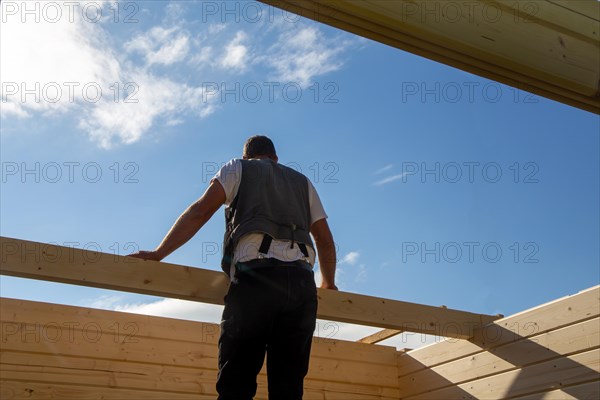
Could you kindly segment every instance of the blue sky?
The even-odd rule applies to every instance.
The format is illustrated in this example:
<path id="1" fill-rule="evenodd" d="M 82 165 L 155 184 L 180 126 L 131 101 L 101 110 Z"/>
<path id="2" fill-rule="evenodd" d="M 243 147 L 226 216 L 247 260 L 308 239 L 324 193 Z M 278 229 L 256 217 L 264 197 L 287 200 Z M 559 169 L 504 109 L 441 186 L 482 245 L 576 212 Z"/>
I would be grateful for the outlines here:
<path id="1" fill-rule="evenodd" d="M 51 9 L 37 23 L 31 18 L 20 24 L 20 13 L 2 20 L 1 235 L 123 254 L 156 246 L 181 212 L 202 194 L 217 167 L 240 154 L 244 140 L 252 134 L 266 134 L 274 140 L 281 162 L 302 171 L 313 181 L 326 209 L 339 252 L 339 284 L 340 290 L 483 313 L 508 315 L 599 284 L 599 153 L 598 116 L 256 3 L 242 2 L 226 13 L 221 2 L 166 1 L 120 2 L 118 7 L 106 1 L 96 22 L 97 8 L 89 8 L 85 18 L 77 7 L 70 21 L 65 10 L 58 22 L 49 23 Z M 1 276 L 1 296 L 214 321 L 218 320 L 219 307 Z M 167 258 L 168 262 L 218 270 L 224 218 L 220 210 L 192 241 Z M 339 336 L 352 338 L 370 330 L 347 327 Z M 39 95 L 21 97 L 23 86 Z M 42 46 L 37 37 L 49 38 Z"/>

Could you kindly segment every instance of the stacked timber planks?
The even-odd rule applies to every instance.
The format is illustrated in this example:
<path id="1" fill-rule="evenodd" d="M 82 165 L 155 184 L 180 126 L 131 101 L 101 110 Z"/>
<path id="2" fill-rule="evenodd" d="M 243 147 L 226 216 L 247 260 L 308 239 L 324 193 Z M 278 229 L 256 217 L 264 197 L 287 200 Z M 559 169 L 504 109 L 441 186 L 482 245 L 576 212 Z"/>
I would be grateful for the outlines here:
<path id="1" fill-rule="evenodd" d="M 219 325 L 167 318 L 13 299 L 1 298 L 2 341 L 0 351 L 0 399 L 46 399 L 50 398 L 71 399 L 182 399 L 215 399 Z M 398 399 L 397 376 L 397 352 L 395 348 L 314 337 L 309 374 L 305 382 L 305 400 Z M 267 383 L 264 367 L 259 376 L 257 399 L 267 399 Z"/>
<path id="2" fill-rule="evenodd" d="M 403 399 L 591 399 L 600 399 L 600 287 L 595 287 L 574 295 L 495 321 L 477 332 L 471 340 L 448 340 L 399 355 L 399 390 Z"/>

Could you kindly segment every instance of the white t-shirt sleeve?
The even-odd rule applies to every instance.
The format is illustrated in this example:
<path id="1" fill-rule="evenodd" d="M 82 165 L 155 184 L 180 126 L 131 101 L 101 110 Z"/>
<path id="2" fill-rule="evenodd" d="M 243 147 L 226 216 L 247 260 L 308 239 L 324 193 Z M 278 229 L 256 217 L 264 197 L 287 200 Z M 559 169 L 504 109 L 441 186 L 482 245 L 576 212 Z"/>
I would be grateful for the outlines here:
<path id="1" fill-rule="evenodd" d="M 307 177 L 308 185 L 308 191 L 309 201 L 311 220 L 311 226 L 315 222 L 323 218 L 327 218 L 327 214 L 326 214 L 320 199 L 311 181 Z"/>
<path id="2" fill-rule="evenodd" d="M 215 175 L 211 180 L 211 182 L 216 179 L 222 186 L 226 195 L 225 205 L 228 206 L 233 202 L 238 191 L 241 180 L 241 163 L 240 159 L 232 159 L 224 165 Z"/>

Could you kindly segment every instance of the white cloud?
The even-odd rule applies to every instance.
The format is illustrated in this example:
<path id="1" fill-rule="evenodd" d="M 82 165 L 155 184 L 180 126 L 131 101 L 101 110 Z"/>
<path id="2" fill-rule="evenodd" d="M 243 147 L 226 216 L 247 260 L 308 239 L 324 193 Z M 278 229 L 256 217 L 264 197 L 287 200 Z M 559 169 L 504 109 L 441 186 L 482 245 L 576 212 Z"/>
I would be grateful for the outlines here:
<path id="1" fill-rule="evenodd" d="M 322 281 L 322 275 L 320 269 L 320 268 L 316 269 L 315 270 L 315 275 L 314 273 L 315 281 L 318 288 L 321 285 Z"/>
<path id="2" fill-rule="evenodd" d="M 181 124 L 184 123 L 184 120 L 180 118 L 174 118 L 166 121 L 166 125 L 169 126 L 176 126 Z"/>
<path id="3" fill-rule="evenodd" d="M 242 31 L 238 31 L 233 39 L 229 42 L 225 48 L 225 53 L 221 61 L 221 65 L 225 68 L 237 69 L 241 70 L 245 69 L 248 56 L 248 48 L 242 43 L 247 41 L 247 35 Z"/>
<path id="4" fill-rule="evenodd" d="M 131 72 L 131 81 L 135 83 L 140 90 L 128 100 L 138 102 L 124 102 L 104 101 L 97 103 L 87 115 L 83 115 L 80 120 L 80 127 L 87 131 L 92 139 L 104 148 L 109 148 L 119 142 L 127 144 L 136 142 L 152 127 L 156 120 L 165 119 L 165 123 L 175 120 L 180 116 L 191 112 L 203 117 L 210 114 L 205 110 L 209 108 L 208 97 L 204 97 L 204 89 L 192 87 L 165 78 L 161 78 L 142 71 Z"/>
<path id="5" fill-rule="evenodd" d="M 208 31 L 209 35 L 215 35 L 221 32 L 226 29 L 227 25 L 228 24 L 222 23 L 217 23 L 215 24 L 210 24 L 208 28 Z"/>
<path id="6" fill-rule="evenodd" d="M 181 31 L 176 27 L 168 29 L 157 26 L 125 43 L 124 48 L 129 52 L 139 52 L 145 57 L 147 65 L 159 64 L 168 65 L 181 61 L 185 58 L 189 51 L 189 36 Z"/>
<path id="7" fill-rule="evenodd" d="M 334 321 L 324 320 L 318 319 L 315 332 L 315 336 L 321 338 L 326 338 L 351 341 L 356 341 L 382 330 L 384 328 L 352 324 Z M 403 348 L 415 349 L 432 343 L 436 343 L 445 340 L 445 338 L 436 336 L 409 332 L 403 332 L 393 337 L 385 340 L 378 343 L 378 345 L 392 346 L 398 349 L 405 349 Z"/>
<path id="8" fill-rule="evenodd" d="M 8 18 L 2 24 L 0 68 L 2 72 L 3 84 L 0 94 L 2 98 L 2 117 L 32 117 L 36 112 L 46 116 L 69 112 L 77 122 L 77 126 L 87 133 L 91 139 L 102 147 L 109 148 L 118 143 L 135 143 L 159 121 L 169 125 L 189 114 L 205 117 L 211 114 L 217 108 L 210 102 L 218 99 L 205 98 L 203 89 L 158 76 L 148 71 L 147 66 L 154 64 L 168 65 L 184 59 L 190 50 L 188 36 L 177 27 L 169 28 L 155 27 L 126 43 L 125 48 L 131 52 L 141 52 L 147 65 L 136 65 L 133 59 L 113 48 L 101 23 L 89 23 L 82 18 L 80 12 L 75 12 L 73 20 L 64 17 L 53 24 L 42 18 L 39 23 L 22 23 L 20 17 Z M 37 99 L 31 94 L 22 99 L 22 90 L 36 89 Z M 40 36 L 53 45 L 39 45 Z M 133 95 L 126 101 L 126 90 Z M 68 10 L 64 10 L 63 15 L 69 15 Z"/>
<path id="9" fill-rule="evenodd" d="M 327 320 L 318 319 L 314 335 L 317 337 L 343 340 L 356 341 L 364 337 L 374 333 L 382 328 L 359 325 Z"/>
<path id="10" fill-rule="evenodd" d="M 391 169 L 393 166 L 393 164 L 389 164 L 377 170 L 374 174 L 380 174 Z"/>
<path id="11" fill-rule="evenodd" d="M 339 263 L 340 264 L 348 264 L 352 265 L 356 264 L 360 255 L 360 253 L 356 251 L 351 251 L 344 256 Z"/>
<path id="12" fill-rule="evenodd" d="M 103 295 L 99 297 L 94 299 L 86 299 L 82 300 L 82 306 L 94 308 L 107 309 L 113 309 L 113 307 L 123 300 L 123 295 Z"/>
<path id="13" fill-rule="evenodd" d="M 407 175 L 407 173 L 405 172 L 403 173 L 387 177 L 374 183 L 374 185 L 380 186 L 385 184 L 393 182 L 397 180 L 401 179 Z"/>
<path id="14" fill-rule="evenodd" d="M 401 349 L 414 349 L 418 348 L 434 343 L 438 343 L 445 340 L 446 338 L 438 336 L 424 334 L 422 333 L 407 332 L 403 332 L 393 337 L 377 343 L 381 345 L 393 346 L 400 350 Z"/>
<path id="15" fill-rule="evenodd" d="M 113 310 L 147 315 L 159 316 L 204 322 L 219 323 L 222 315 L 223 306 L 191 301 L 167 298 L 151 303 L 145 303 L 118 305 Z"/>
<path id="16" fill-rule="evenodd" d="M 31 115 L 22 107 L 18 103 L 10 101 L 12 102 L 7 102 L 2 104 L 1 110 L 0 117 L 5 118 L 9 116 L 14 116 L 20 118 L 25 118 Z"/>
<path id="17" fill-rule="evenodd" d="M 295 82 L 304 87 L 310 85 L 314 77 L 340 69 L 343 63 L 337 57 L 347 48 L 348 43 L 343 41 L 326 39 L 319 29 L 311 26 L 298 29 L 290 29 L 280 34 L 277 42 L 262 60 L 276 71 L 276 79 L 288 82 Z"/>
<path id="18" fill-rule="evenodd" d="M 123 295 L 103 295 L 94 299 L 85 299 L 81 301 L 81 306 L 95 308 L 147 315 L 159 316 L 204 322 L 220 323 L 223 306 L 179 299 L 165 298 L 160 300 L 148 302 L 126 303 Z"/>
<path id="19" fill-rule="evenodd" d="M 362 283 L 366 282 L 367 278 L 367 270 L 365 264 L 360 264 L 357 272 L 354 278 L 355 283 Z"/>
<path id="20" fill-rule="evenodd" d="M 166 13 L 165 19 L 168 21 L 174 21 L 178 20 L 183 17 L 186 11 L 181 2 L 170 2 L 165 8 L 165 15 Z"/>
<path id="21" fill-rule="evenodd" d="M 77 107 L 82 95 L 83 86 L 90 83 L 106 88 L 110 87 L 110 82 L 117 82 L 122 70 L 114 52 L 109 48 L 103 31 L 98 27 L 102 24 L 85 22 L 80 16 L 82 14 L 75 11 L 73 21 L 68 18 L 70 11 L 62 3 L 58 2 L 54 5 L 61 8 L 63 17 L 54 22 L 41 17 L 37 24 L 31 20 L 27 23 L 22 23 L 20 14 L 4 16 L 1 25 L 0 45 L 2 52 L 0 63 L 3 84 L 0 93 L 3 103 L 2 111 L 3 116 L 10 115 L 26 116 L 32 111 L 47 114 L 63 113 Z M 23 97 L 24 90 L 32 90 L 36 93 Z M 19 90 L 14 94 L 10 94 L 15 87 Z M 75 95 L 70 95 L 71 90 Z"/>
<path id="22" fill-rule="evenodd" d="M 80 2 L 73 19 L 63 18 L 57 22 L 21 23 L 19 15 L 2 23 L 0 67 L 4 84 L 0 92 L 2 100 L 1 118 L 25 118 L 67 116 L 100 147 L 109 148 L 118 144 L 131 144 L 150 134 L 157 125 L 172 126 L 182 123 L 189 116 L 208 117 L 221 107 L 219 95 L 207 96 L 196 78 L 200 75 L 203 82 L 220 82 L 232 72 L 245 72 L 252 66 L 261 66 L 255 79 L 278 80 L 307 86 L 318 76 L 339 69 L 343 63 L 338 59 L 350 42 L 326 37 L 318 28 L 301 23 L 276 25 L 272 32 L 275 42 L 256 24 L 246 32 L 239 30 L 232 37 L 225 24 L 213 24 L 191 37 L 186 28 L 186 8 L 174 3 L 166 4 L 162 23 L 138 34 L 123 44 L 110 30 L 111 2 L 104 1 L 104 22 L 92 23 L 83 20 Z M 38 94 L 51 94 L 38 101 L 31 95 L 21 99 L 22 87 L 29 90 L 37 87 Z M 173 74 L 190 67 L 203 73 L 185 74 L 179 79 Z M 138 102 L 125 102 L 126 92 L 130 92 L 137 87 L 130 99 Z M 63 15 L 70 15 L 65 5 L 57 2 L 63 9 Z M 152 68 L 178 64 L 177 68 Z M 100 98 L 94 98 L 95 88 L 99 89 Z M 60 96 L 53 96 L 55 88 L 60 91 Z M 92 84 L 84 94 L 83 87 Z M 44 38 L 44 44 L 40 45 L 39 38 Z"/>
<path id="23" fill-rule="evenodd" d="M 205 65 L 211 65 L 214 56 L 213 54 L 213 50 L 212 46 L 207 46 L 199 49 L 194 56 L 191 57 L 190 62 L 193 65 L 197 67 L 201 67 Z"/>

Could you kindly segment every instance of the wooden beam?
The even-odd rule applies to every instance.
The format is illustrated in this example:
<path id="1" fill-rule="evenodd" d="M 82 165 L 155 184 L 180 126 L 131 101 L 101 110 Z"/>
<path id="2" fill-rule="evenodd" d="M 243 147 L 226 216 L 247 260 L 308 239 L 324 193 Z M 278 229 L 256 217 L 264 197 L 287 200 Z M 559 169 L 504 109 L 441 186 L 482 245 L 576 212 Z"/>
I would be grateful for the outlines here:
<path id="1" fill-rule="evenodd" d="M 215 400 L 215 394 L 208 395 L 195 393 L 194 394 L 186 393 L 163 392 L 151 389 L 142 391 L 127 389 L 120 389 L 112 387 L 104 387 L 100 388 L 83 385 L 69 385 L 40 383 L 33 380 L 27 381 L 16 381 L 2 380 L 0 389 L 2 394 L 2 399 L 21 399 L 26 398 L 30 400 L 42 400 L 55 398 L 59 398 L 65 400 L 76 400 L 98 398 L 100 390 L 102 393 L 100 398 L 108 400 L 127 399 L 162 400 L 166 399 L 173 400 Z"/>
<path id="2" fill-rule="evenodd" d="M 573 295 L 561 298 L 495 321 L 482 329 L 477 329 L 473 338 L 463 341 L 446 340 L 435 344 L 416 349 L 401 356 L 399 360 L 399 373 L 400 377 L 466 357 L 474 356 L 485 350 L 490 351 L 517 341 L 550 332 L 598 317 L 600 313 L 600 286 L 596 286 Z"/>
<path id="3" fill-rule="evenodd" d="M 223 298 L 228 287 L 228 279 L 225 273 L 191 267 L 133 258 L 5 237 L 0 237 L 1 257 L 0 274 L 11 276 L 86 286 L 217 304 L 223 304 Z M 318 289 L 319 300 L 318 317 L 323 319 L 463 339 L 471 337 L 475 328 L 482 327 L 500 317 L 467 312 L 338 291 Z"/>
<path id="4" fill-rule="evenodd" d="M 453 67 L 595 113 L 600 113 L 600 40 L 599 23 L 600 3 L 594 0 L 559 1 L 535 0 L 524 2 L 508 0 L 479 0 L 463 2 L 396 0 L 260 0 L 263 2 L 358 35 L 410 52 Z M 449 2 L 452 9 L 445 10 Z"/>
<path id="5" fill-rule="evenodd" d="M 567 386 L 583 384 L 591 381 L 598 380 L 600 369 L 600 349 L 596 348 L 588 351 L 536 364 L 522 368 L 517 368 L 507 372 L 486 377 L 476 380 L 413 396 L 402 397 L 408 400 L 425 400 L 436 399 L 461 400 L 466 398 L 483 399 L 497 399 L 518 397 L 537 392 L 538 394 L 555 389 L 561 386 Z"/>
<path id="6" fill-rule="evenodd" d="M 31 241 L 0 237 L 1 258 L 0 274 L 17 277 L 42 280 L 164 297 L 181 299 L 222 305 L 224 296 L 228 288 L 229 278 L 223 273 L 186 266 L 140 259 Z"/>
<path id="7" fill-rule="evenodd" d="M 570 10 L 578 13 L 582 15 L 590 16 L 596 19 L 600 19 L 600 12 L 597 4 L 593 4 L 598 0 L 547 0 L 548 2 L 553 3 Z"/>
<path id="8" fill-rule="evenodd" d="M 473 335 L 473 330 L 501 317 L 499 316 L 483 315 L 461 311 L 375 297 L 344 292 L 340 291 L 319 290 L 319 312 L 320 318 L 370 326 L 376 326 L 389 329 L 420 333 L 453 338 L 466 339 Z"/>
<path id="9" fill-rule="evenodd" d="M 395 336 L 403 332 L 401 330 L 387 329 L 382 330 L 362 338 L 357 341 L 358 342 L 370 344 L 375 344 L 387 339 Z"/>
<path id="10" fill-rule="evenodd" d="M 456 384 L 474 381 L 481 377 L 501 374 L 518 368 L 522 368 L 553 359 L 557 360 L 562 358 L 561 356 L 584 352 L 600 346 L 600 318 L 595 318 L 536 336 L 526 338 L 495 348 L 491 351 L 485 351 L 443 364 L 422 370 L 399 378 L 399 386 L 403 388 L 403 397 L 409 397 L 426 393 L 448 386 L 449 382 Z"/>

